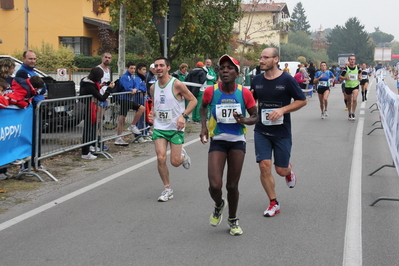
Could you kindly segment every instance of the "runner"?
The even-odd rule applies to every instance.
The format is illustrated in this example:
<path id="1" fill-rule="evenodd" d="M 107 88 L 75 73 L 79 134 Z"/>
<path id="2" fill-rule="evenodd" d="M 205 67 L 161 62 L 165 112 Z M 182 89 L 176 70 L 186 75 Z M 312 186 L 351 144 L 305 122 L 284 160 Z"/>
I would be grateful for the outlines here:
<path id="1" fill-rule="evenodd" d="M 245 135 L 247 131 L 245 125 L 253 125 L 258 121 L 258 117 L 254 98 L 249 90 L 235 83 L 235 79 L 239 76 L 240 66 L 239 62 L 233 58 L 227 55 L 223 55 L 219 60 L 219 75 L 222 82 L 206 88 L 204 92 L 203 99 L 200 111 L 202 130 L 201 129 L 200 139 L 203 144 L 207 143 L 209 136 L 211 137 L 211 141 L 208 156 L 208 170 L 209 192 L 215 203 L 214 210 L 210 217 L 210 225 L 217 226 L 222 222 L 222 212 L 228 201 L 229 206 L 229 215 L 228 222 L 231 235 L 241 235 L 243 232 L 238 223 L 238 219 L 236 215 L 239 197 L 238 185 L 246 151 L 246 140 Z M 223 173 L 226 162 L 228 166 L 226 186 L 227 190 L 227 200 L 222 197 L 223 177 Z M 209 132 L 207 126 L 207 119 L 208 105 L 210 108 L 211 116 L 209 122 Z M 245 117 L 246 109 L 251 117 Z"/>
<path id="2" fill-rule="evenodd" d="M 154 128 L 152 138 L 154 140 L 157 157 L 157 164 L 159 173 L 164 185 L 164 190 L 157 201 L 165 202 L 173 198 L 173 190 L 170 183 L 168 168 L 166 164 L 168 143 L 170 143 L 170 159 L 173 166 L 177 167 L 182 164 L 185 169 L 189 169 L 191 162 L 190 158 L 182 146 L 184 142 L 184 132 L 186 120 L 196 105 L 197 101 L 193 94 L 187 88 L 182 82 L 169 75 L 170 68 L 170 63 L 167 58 L 161 57 L 155 61 L 155 68 L 158 79 L 151 87 L 151 94 L 153 97 L 153 104 L 152 109 L 149 115 L 149 122 L 154 124 Z M 189 102 L 185 109 L 185 99 Z"/>
<path id="3" fill-rule="evenodd" d="M 316 72 L 315 78 L 314 79 L 314 83 L 318 83 L 317 88 L 318 96 L 320 104 L 321 114 L 321 119 L 328 117 L 327 106 L 328 108 L 328 98 L 330 93 L 331 79 L 333 80 L 336 78 L 330 70 L 327 70 L 327 66 L 326 62 L 321 62 L 320 67 L 320 71 Z"/>
<path id="4" fill-rule="evenodd" d="M 367 101 L 367 90 L 369 83 L 369 77 L 372 74 L 367 67 L 366 63 L 363 63 L 361 69 L 361 79 L 360 84 L 362 91 L 361 90 L 362 96 L 362 102 Z"/>
<path id="5" fill-rule="evenodd" d="M 355 113 L 357 105 L 357 98 L 359 90 L 359 81 L 361 78 L 361 71 L 355 63 L 357 58 L 353 55 L 350 55 L 348 61 L 349 59 L 349 64 L 342 72 L 340 76 L 340 80 L 345 80 L 345 90 L 344 94 L 347 101 L 348 113 L 348 121 L 355 121 Z"/>
<path id="6" fill-rule="evenodd" d="M 285 177 L 288 187 L 293 188 L 296 183 L 296 176 L 292 170 L 290 159 L 292 143 L 291 122 L 290 113 L 300 109 L 306 105 L 307 101 L 305 96 L 298 84 L 292 76 L 278 69 L 277 65 L 279 61 L 279 53 L 277 49 L 273 48 L 267 48 L 263 50 L 259 59 L 261 68 L 265 71 L 263 75 L 255 76 L 251 84 L 251 89 L 256 100 L 258 100 L 258 111 L 259 121 L 256 123 L 254 132 L 256 160 L 259 164 L 261 182 L 270 201 L 270 205 L 264 212 L 264 217 L 272 217 L 280 212 L 280 206 L 276 198 L 275 185 L 275 180 L 272 174 L 272 152 L 274 156 L 275 169 L 278 175 Z M 292 98 L 295 101 L 291 102 Z"/>

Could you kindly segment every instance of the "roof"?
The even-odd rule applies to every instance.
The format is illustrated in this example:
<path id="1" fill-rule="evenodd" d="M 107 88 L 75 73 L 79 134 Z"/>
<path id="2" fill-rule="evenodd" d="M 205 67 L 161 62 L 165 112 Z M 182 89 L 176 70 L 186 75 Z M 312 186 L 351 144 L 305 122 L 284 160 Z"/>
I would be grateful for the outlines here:
<path id="1" fill-rule="evenodd" d="M 83 22 L 86 23 L 96 26 L 101 27 L 101 26 L 106 28 L 107 29 L 111 30 L 112 29 L 109 21 L 102 20 L 93 18 L 85 17 L 83 17 Z"/>
<path id="2" fill-rule="evenodd" d="M 256 10 L 255 8 L 254 12 L 282 12 L 288 15 L 289 17 L 289 11 L 287 6 L 286 3 L 276 3 L 273 1 L 270 2 L 272 3 L 260 3 L 256 5 Z M 241 4 L 241 8 L 243 12 L 251 12 L 253 7 L 253 5 L 251 4 Z"/>

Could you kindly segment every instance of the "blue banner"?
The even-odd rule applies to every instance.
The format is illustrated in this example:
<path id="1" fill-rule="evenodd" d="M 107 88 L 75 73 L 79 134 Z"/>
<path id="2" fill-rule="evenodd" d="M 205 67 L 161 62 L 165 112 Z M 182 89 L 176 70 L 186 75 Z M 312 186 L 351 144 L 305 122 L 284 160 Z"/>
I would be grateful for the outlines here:
<path id="1" fill-rule="evenodd" d="M 22 159 L 32 154 L 32 142 L 33 120 L 33 108 L 31 104 L 27 109 L 16 109 L 12 108 L 0 109 L 0 146 L 1 150 L 0 161 L 0 165 L 4 165 L 12 162 L 18 159 Z"/>

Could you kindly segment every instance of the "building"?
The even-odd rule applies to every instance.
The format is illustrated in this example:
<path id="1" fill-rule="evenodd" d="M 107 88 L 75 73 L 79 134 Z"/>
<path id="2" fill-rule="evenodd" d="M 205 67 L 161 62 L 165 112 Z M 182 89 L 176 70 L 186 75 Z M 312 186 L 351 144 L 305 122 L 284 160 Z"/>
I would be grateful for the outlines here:
<path id="1" fill-rule="evenodd" d="M 20 0 L 0 0 L 0 54 L 10 54 L 16 51 L 21 51 L 25 50 L 25 42 L 27 38 L 29 50 L 33 47 L 41 47 L 42 43 L 51 44 L 56 50 L 62 45 L 72 46 L 76 54 L 91 55 L 96 55 L 100 45 L 99 36 L 100 28 L 110 31 L 110 17 L 106 7 L 101 4 L 101 0 L 72 0 L 68 1 L 56 0 L 36 0 L 32 1 Z M 25 3 L 28 3 L 28 7 L 25 7 Z"/>
<path id="2" fill-rule="evenodd" d="M 239 22 L 235 23 L 233 32 L 238 46 L 237 50 L 246 52 L 251 49 L 254 45 L 269 44 L 273 44 L 277 46 L 281 43 L 288 43 L 289 19 L 290 17 L 288 8 L 285 3 L 275 3 L 273 0 L 268 3 L 241 4 L 241 9 L 243 16 Z"/>

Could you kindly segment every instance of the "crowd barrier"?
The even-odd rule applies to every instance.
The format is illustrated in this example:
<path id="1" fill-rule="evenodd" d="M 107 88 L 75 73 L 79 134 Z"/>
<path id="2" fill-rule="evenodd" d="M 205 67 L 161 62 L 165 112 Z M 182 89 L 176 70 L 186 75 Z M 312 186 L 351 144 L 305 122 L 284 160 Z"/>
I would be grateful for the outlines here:
<path id="1" fill-rule="evenodd" d="M 0 168 L 9 167 L 11 162 L 32 155 L 28 168 L 18 173 L 16 178 L 26 175 L 32 175 L 43 181 L 41 174 L 45 174 L 55 181 L 58 181 L 50 172 L 39 167 L 39 161 L 51 157 L 92 144 L 91 153 L 97 155 L 101 155 L 108 159 L 113 158 L 111 154 L 103 150 L 104 142 L 132 134 L 132 133 L 125 128 L 132 123 L 136 111 L 129 110 L 125 119 L 124 128 L 121 135 L 117 135 L 117 129 L 119 114 L 121 107 L 121 102 L 118 101 L 119 95 L 130 94 L 129 92 L 113 93 L 111 97 L 108 97 L 106 108 L 99 108 L 99 103 L 95 105 L 93 96 L 80 96 L 52 99 L 47 99 L 39 102 L 34 110 L 31 106 L 26 109 L 11 109 L 9 108 L 0 110 L 2 116 L 8 120 L 2 118 L 0 124 L 0 140 L 5 150 L 6 156 L 0 156 Z M 90 108 L 93 104 L 98 107 L 97 119 L 93 119 L 93 125 L 96 133 L 94 137 L 87 139 L 83 142 L 83 133 L 85 129 L 85 120 L 92 120 L 88 115 Z M 149 127 L 143 118 L 143 131 Z"/>
<path id="2" fill-rule="evenodd" d="M 393 161 L 393 165 L 384 165 L 372 173 L 371 172 L 370 176 L 384 167 L 395 167 L 399 176 L 399 173 L 399 118 L 399 98 L 384 82 L 384 78 L 378 78 L 379 82 L 376 86 L 377 104 L 380 115 L 381 127 L 384 131 L 385 135 L 389 148 Z M 371 205 L 372 206 L 381 200 L 399 201 L 399 198 L 381 197 L 374 201 Z"/>

